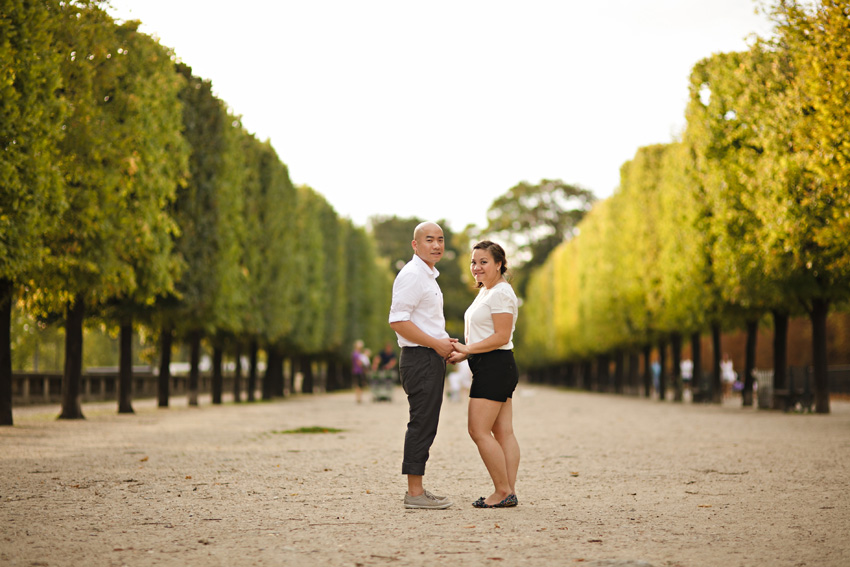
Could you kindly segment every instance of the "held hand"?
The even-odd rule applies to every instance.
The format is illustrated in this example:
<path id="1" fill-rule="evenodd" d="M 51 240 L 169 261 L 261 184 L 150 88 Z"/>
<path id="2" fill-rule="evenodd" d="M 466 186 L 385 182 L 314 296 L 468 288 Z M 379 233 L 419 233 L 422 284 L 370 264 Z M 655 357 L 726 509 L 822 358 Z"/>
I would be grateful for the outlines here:
<path id="1" fill-rule="evenodd" d="M 447 361 L 452 364 L 456 364 L 466 359 L 467 355 L 454 351 L 449 357 Z"/>
<path id="2" fill-rule="evenodd" d="M 436 345 L 435 344 L 434 349 L 442 358 L 447 359 L 452 354 L 453 350 L 453 346 L 452 339 L 447 338 L 445 339 L 440 339 Z"/>
<path id="3" fill-rule="evenodd" d="M 465 355 L 469 355 L 469 350 L 468 346 L 462 343 L 458 342 L 454 342 L 453 345 L 455 352 Z"/>

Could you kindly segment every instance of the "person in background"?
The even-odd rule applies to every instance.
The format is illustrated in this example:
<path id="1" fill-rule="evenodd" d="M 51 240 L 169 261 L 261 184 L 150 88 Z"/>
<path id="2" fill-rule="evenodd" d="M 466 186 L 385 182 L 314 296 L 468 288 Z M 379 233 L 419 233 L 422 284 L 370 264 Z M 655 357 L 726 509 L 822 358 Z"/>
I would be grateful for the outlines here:
<path id="1" fill-rule="evenodd" d="M 372 370 L 375 372 L 389 372 L 396 368 L 398 361 L 398 359 L 391 342 L 386 342 L 384 348 L 372 361 Z"/>
<path id="2" fill-rule="evenodd" d="M 680 364 L 681 374 L 682 379 L 686 386 L 688 384 L 692 381 L 694 367 L 692 359 L 683 359 Z"/>
<path id="3" fill-rule="evenodd" d="M 472 374 L 466 359 L 456 363 L 454 368 L 448 375 L 449 394 L 448 395 L 450 401 L 455 402 L 460 401 L 462 390 L 468 390 L 471 385 Z"/>
<path id="4" fill-rule="evenodd" d="M 729 396 L 732 390 L 733 386 L 737 379 L 737 374 L 734 370 L 733 362 L 729 357 L 728 353 L 724 353 L 720 364 L 721 374 L 722 394 L 724 398 Z"/>
<path id="5" fill-rule="evenodd" d="M 364 357 L 363 348 L 364 344 L 362 340 L 356 340 L 353 346 L 353 350 L 351 355 L 352 371 L 352 381 L 355 392 L 356 403 L 362 403 L 362 388 L 364 387 L 366 379 L 366 365 L 364 365 Z"/>

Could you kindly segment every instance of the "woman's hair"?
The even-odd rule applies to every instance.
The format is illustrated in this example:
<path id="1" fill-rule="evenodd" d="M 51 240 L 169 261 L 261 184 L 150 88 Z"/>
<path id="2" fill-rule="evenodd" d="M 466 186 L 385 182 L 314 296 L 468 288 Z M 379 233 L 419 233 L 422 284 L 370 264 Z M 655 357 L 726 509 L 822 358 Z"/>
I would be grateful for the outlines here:
<path id="1" fill-rule="evenodd" d="M 500 272 L 503 276 L 507 270 L 507 262 L 504 249 L 498 244 L 488 240 L 484 240 L 479 242 L 473 246 L 472 250 L 480 249 L 488 252 L 492 257 L 494 262 L 501 263 Z M 479 282 L 476 287 L 481 287 L 483 284 Z"/>

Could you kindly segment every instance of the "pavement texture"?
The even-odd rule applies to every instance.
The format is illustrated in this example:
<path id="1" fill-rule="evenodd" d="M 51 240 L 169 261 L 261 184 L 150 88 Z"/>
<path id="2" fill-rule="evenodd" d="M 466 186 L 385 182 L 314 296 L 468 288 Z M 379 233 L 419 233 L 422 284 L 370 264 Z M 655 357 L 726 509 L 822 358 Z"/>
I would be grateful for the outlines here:
<path id="1" fill-rule="evenodd" d="M 493 490 L 489 477 L 466 430 L 466 403 L 446 401 L 425 477 L 426 488 L 455 502 L 448 510 L 405 510 L 402 503 L 407 480 L 400 473 L 407 408 L 404 392 L 396 388 L 391 401 L 355 403 L 353 392 L 299 395 L 272 402 L 212 405 L 203 397 L 200 407 L 187 407 L 184 399 L 174 399 L 170 409 L 157 409 L 151 400 L 134 401 L 135 415 L 117 415 L 115 403 L 84 405 L 85 420 L 57 420 L 59 407 L 15 408 L 15 427 L 0 428 L 0 566 L 294 566 L 569 565 L 603 567 L 718 566 L 850 566 L 850 402 L 834 401 L 830 415 L 792 414 L 743 408 L 735 398 L 720 405 L 694 405 L 521 384 L 514 397 L 514 426 L 522 450 L 516 508 L 480 510 L 470 504 Z"/>

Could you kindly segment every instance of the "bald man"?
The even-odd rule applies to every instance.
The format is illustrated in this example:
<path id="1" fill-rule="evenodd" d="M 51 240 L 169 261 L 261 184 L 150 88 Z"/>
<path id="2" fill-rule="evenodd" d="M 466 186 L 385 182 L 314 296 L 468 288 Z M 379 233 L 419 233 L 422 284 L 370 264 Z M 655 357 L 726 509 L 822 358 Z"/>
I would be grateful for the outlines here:
<path id="1" fill-rule="evenodd" d="M 443 397 L 446 367 L 446 360 L 453 351 L 452 340 L 446 332 L 442 293 L 436 279 L 440 275 L 434 266 L 442 257 L 444 250 L 444 235 L 440 226 L 432 222 L 424 222 L 415 227 L 412 244 L 414 256 L 397 275 L 393 287 L 389 324 L 396 333 L 401 351 L 399 369 L 401 382 L 409 401 L 409 420 L 405 436 L 402 474 L 407 475 L 408 488 L 404 498 L 404 507 L 411 509 L 445 509 L 453 504 L 448 498 L 437 496 L 424 489 L 423 478 L 430 449 L 436 434 Z"/>

